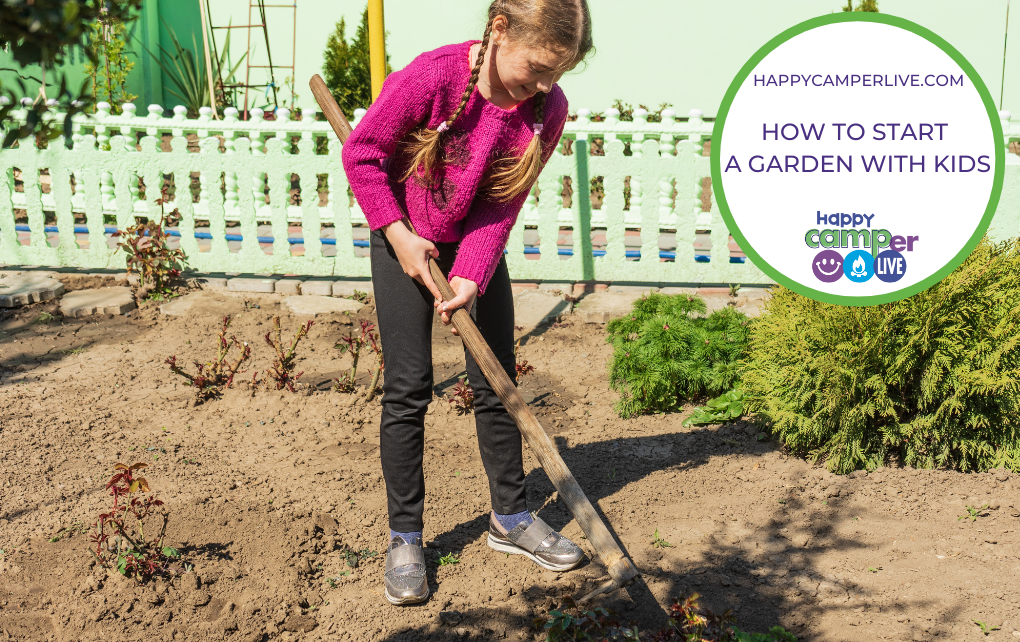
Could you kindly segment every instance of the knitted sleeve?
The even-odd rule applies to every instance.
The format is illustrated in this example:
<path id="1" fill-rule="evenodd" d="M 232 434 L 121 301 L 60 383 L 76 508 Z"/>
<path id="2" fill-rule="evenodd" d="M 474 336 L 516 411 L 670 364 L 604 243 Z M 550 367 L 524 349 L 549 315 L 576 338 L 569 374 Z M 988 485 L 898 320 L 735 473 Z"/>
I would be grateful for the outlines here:
<path id="1" fill-rule="evenodd" d="M 465 222 L 464 235 L 449 276 L 458 276 L 477 282 L 479 289 L 479 294 L 483 294 L 498 264 L 500 257 L 504 251 L 512 228 L 530 192 L 527 190 L 513 199 L 503 203 L 487 201 L 473 209 Z M 547 99 L 543 130 L 541 136 L 543 145 L 542 160 L 544 166 L 558 145 L 564 129 L 567 113 L 567 102 L 561 90 L 556 86 Z"/>
<path id="2" fill-rule="evenodd" d="M 431 114 L 438 87 L 433 61 L 424 55 L 418 57 L 402 70 L 390 74 L 384 82 L 379 96 L 369 108 L 342 148 L 341 159 L 352 190 L 372 230 L 377 229 L 402 218 L 401 209 L 394 195 L 389 177 L 381 162 L 395 152 L 399 141 Z"/>

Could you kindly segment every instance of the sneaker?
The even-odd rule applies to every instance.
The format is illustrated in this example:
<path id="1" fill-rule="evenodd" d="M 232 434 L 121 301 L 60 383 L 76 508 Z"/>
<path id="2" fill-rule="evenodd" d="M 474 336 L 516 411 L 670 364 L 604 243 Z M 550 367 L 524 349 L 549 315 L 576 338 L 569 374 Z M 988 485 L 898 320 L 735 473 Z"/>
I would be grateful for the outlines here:
<path id="1" fill-rule="evenodd" d="M 530 524 L 522 523 L 507 532 L 490 513 L 489 531 L 487 541 L 489 547 L 500 552 L 524 555 L 543 568 L 554 571 L 566 571 L 578 565 L 584 556 L 583 551 L 575 544 L 565 537 L 555 531 L 541 519 L 532 514 L 534 521 Z"/>
<path id="2" fill-rule="evenodd" d="M 385 579 L 385 596 L 391 604 L 411 604 L 425 601 L 429 595 L 429 589 L 426 578 L 425 561 L 421 540 L 417 538 L 407 543 L 399 535 L 390 542 L 386 559 L 384 579 Z"/>

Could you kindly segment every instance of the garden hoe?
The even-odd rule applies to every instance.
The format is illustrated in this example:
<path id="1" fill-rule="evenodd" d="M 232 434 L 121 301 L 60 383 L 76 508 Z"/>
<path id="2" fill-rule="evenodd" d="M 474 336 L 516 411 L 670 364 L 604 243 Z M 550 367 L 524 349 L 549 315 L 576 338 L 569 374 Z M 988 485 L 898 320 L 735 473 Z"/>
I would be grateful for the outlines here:
<path id="1" fill-rule="evenodd" d="M 452 316 L 452 321 L 468 349 L 499 398 L 515 421 L 545 471 L 577 520 L 587 538 L 608 570 L 611 580 L 577 601 L 583 603 L 598 595 L 626 586 L 640 577 L 639 571 L 622 551 L 564 463 L 556 448 L 483 338 L 467 310 L 459 307 Z M 352 129 L 321 77 L 317 73 L 310 81 L 310 88 L 322 111 L 341 142 L 345 142 Z M 430 258 L 428 262 L 433 279 L 445 300 L 451 300 L 456 295 L 436 263 Z"/>

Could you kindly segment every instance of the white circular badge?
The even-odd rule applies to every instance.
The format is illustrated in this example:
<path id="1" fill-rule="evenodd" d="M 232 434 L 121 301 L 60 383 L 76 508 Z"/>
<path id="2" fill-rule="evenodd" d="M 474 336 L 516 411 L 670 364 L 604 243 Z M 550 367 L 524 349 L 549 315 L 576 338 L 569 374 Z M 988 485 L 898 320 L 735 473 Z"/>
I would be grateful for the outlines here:
<path id="1" fill-rule="evenodd" d="M 846 13 L 809 20 L 779 35 L 755 54 L 732 83 L 721 106 L 713 135 L 712 156 L 713 184 L 722 214 L 744 252 L 769 276 L 797 292 L 820 301 L 850 305 L 876 304 L 901 299 L 931 286 L 961 264 L 986 232 L 999 199 L 1004 171 L 1004 138 L 995 105 L 979 76 L 958 51 L 930 31 L 904 19 L 878 14 Z"/>

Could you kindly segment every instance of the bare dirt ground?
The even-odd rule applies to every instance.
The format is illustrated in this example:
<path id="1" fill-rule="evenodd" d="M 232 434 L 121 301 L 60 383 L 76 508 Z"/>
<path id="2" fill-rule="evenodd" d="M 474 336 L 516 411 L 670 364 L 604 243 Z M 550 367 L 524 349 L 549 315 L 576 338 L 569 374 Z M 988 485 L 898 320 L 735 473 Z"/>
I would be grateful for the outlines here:
<path id="1" fill-rule="evenodd" d="M 439 324 L 435 329 L 436 397 L 428 415 L 426 534 L 431 598 L 424 605 L 396 608 L 383 599 L 383 554 L 387 531 L 384 488 L 378 455 L 379 404 L 329 390 L 329 381 L 349 365 L 333 344 L 361 318 L 372 318 L 371 305 L 353 317 L 320 317 L 298 350 L 303 392 L 250 392 L 243 387 L 193 408 L 190 393 L 162 362 L 173 353 L 184 363 L 212 358 L 221 315 L 234 314 L 232 333 L 254 345 L 252 368 L 266 369 L 271 353 L 261 338 L 279 314 L 288 333 L 299 326 L 273 295 L 237 297 L 207 292 L 187 317 L 164 317 L 153 302 L 123 318 L 60 319 L 54 303 L 34 305 L 0 315 L 0 640 L 541 640 L 530 623 L 566 596 L 594 587 L 604 574 L 596 560 L 561 576 L 542 571 L 522 557 L 498 554 L 484 545 L 488 494 L 470 415 L 460 416 L 444 398 L 464 368 L 460 341 Z M 780 623 L 805 640 L 1020 640 L 1020 475 L 999 471 L 980 474 L 889 468 L 839 478 L 789 455 L 749 424 L 683 429 L 683 413 L 620 420 L 613 412 L 605 367 L 611 356 L 602 327 L 569 320 L 524 336 L 521 356 L 538 369 L 521 386 L 579 482 L 641 570 L 648 584 L 607 596 L 601 603 L 650 630 L 663 626 L 671 597 L 697 590 L 712 609 L 732 608 L 742 630 L 760 631 Z M 169 537 L 193 571 L 141 585 L 94 564 L 86 532 L 48 541 L 62 528 L 91 525 L 110 501 L 103 485 L 117 461 L 149 463 L 145 475 L 170 512 Z M 526 448 L 530 506 L 552 525 L 592 551 L 535 459 Z M 959 520 L 968 506 L 985 507 L 975 519 Z M 347 550 L 363 553 L 356 569 L 346 564 Z M 459 564 L 439 566 L 438 558 L 452 552 Z M 652 547 L 654 531 L 671 547 Z M 42 311 L 56 315 L 55 321 L 37 322 Z"/>

